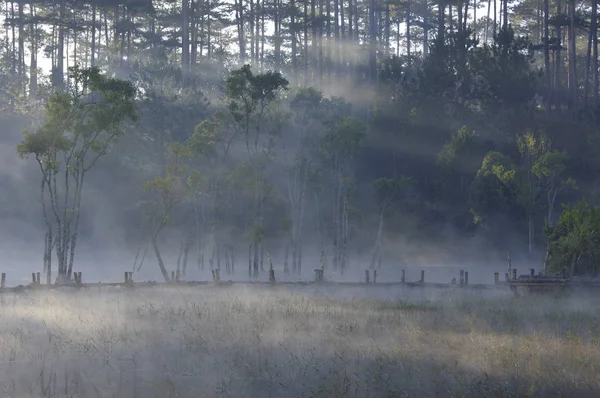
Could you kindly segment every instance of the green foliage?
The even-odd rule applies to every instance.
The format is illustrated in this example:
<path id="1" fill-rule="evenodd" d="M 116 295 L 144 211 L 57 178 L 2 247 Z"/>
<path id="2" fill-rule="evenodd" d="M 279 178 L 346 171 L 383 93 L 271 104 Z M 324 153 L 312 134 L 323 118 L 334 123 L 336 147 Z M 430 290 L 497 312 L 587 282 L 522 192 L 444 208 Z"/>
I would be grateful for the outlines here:
<path id="1" fill-rule="evenodd" d="M 345 117 L 328 123 L 325 130 L 321 135 L 320 140 L 320 150 L 325 159 L 329 160 L 335 164 L 339 164 L 350 159 L 357 154 L 360 149 L 365 136 L 366 127 L 360 120 L 354 117 Z"/>
<path id="2" fill-rule="evenodd" d="M 102 74 L 98 68 L 81 69 L 77 66 L 69 69 L 69 75 L 74 82 L 72 90 L 64 93 L 56 92 L 45 103 L 45 117 L 43 125 L 35 131 L 23 131 L 24 139 L 16 148 L 22 158 L 32 154 L 43 164 L 58 168 L 57 154 L 66 154 L 65 167 L 73 168 L 82 172 L 87 171 L 95 162 L 97 158 L 105 154 L 108 149 L 124 132 L 122 125 L 127 120 L 136 121 L 137 117 L 134 100 L 136 92 L 135 88 L 131 83 L 108 77 Z M 86 155 L 91 152 L 96 155 L 86 163 Z"/>
<path id="3" fill-rule="evenodd" d="M 546 226 L 546 238 L 550 257 L 548 263 L 549 270 L 553 272 L 560 272 L 564 267 L 571 275 L 592 274 L 596 275 L 600 270 L 600 227 L 600 206 L 591 207 L 585 202 L 581 201 L 572 206 L 564 205 L 562 213 L 555 227 Z"/>
<path id="4" fill-rule="evenodd" d="M 316 114 L 320 107 L 323 97 L 322 93 L 313 87 L 307 88 L 299 88 L 292 98 L 290 102 L 290 106 L 298 113 L 305 115 L 312 114 Z"/>
<path id="5" fill-rule="evenodd" d="M 501 183 L 506 185 L 514 181 L 516 174 L 516 169 L 513 161 L 502 153 L 495 151 L 490 151 L 484 158 L 482 162 L 481 167 L 477 173 L 478 176 L 485 177 L 495 176 Z"/>
<path id="6" fill-rule="evenodd" d="M 252 73 L 250 65 L 246 64 L 242 68 L 233 71 L 226 82 L 226 94 L 229 100 L 228 107 L 236 122 L 241 125 L 246 135 L 251 127 L 251 118 L 256 118 L 255 124 L 257 129 L 260 128 L 261 119 L 266 107 L 275 100 L 278 92 L 287 89 L 289 83 L 279 72 L 271 71 L 256 75 Z"/>
<path id="7" fill-rule="evenodd" d="M 534 97 L 541 74 L 533 66 L 534 56 L 532 43 L 528 38 L 516 36 L 511 26 L 501 29 L 495 37 L 492 45 L 479 47 L 470 52 L 469 60 L 470 70 L 470 79 L 473 83 L 472 91 L 475 97 L 493 110 L 495 105 L 512 110 L 520 111 L 530 108 Z"/>
<path id="8" fill-rule="evenodd" d="M 187 144 L 194 154 L 201 154 L 209 156 L 214 156 L 217 146 L 222 142 L 221 125 L 215 121 L 211 120 L 205 120 L 198 125 L 197 125 L 193 134 L 188 139 Z"/>
<path id="9" fill-rule="evenodd" d="M 372 182 L 377 192 L 379 200 L 385 207 L 390 202 L 394 200 L 397 195 L 413 186 L 415 182 L 412 178 L 403 176 L 399 178 L 379 178 Z"/>
<path id="10" fill-rule="evenodd" d="M 466 125 L 458 130 L 456 134 L 452 136 L 451 141 L 445 144 L 437 157 L 437 164 L 443 169 L 454 168 L 456 164 L 460 162 L 463 157 L 468 157 L 472 148 L 476 135 L 475 131 L 469 131 Z"/>

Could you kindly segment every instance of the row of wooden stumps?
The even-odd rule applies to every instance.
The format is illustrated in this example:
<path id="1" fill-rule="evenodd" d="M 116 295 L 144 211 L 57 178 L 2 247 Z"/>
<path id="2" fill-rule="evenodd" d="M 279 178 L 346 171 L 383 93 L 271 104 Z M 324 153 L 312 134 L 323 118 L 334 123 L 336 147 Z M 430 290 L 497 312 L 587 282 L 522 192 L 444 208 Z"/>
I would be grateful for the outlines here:
<path id="1" fill-rule="evenodd" d="M 33 273 L 31 274 L 32 278 L 32 285 L 35 286 L 40 286 L 41 284 L 41 274 L 42 273 L 38 272 L 37 273 Z M 73 279 L 74 283 L 78 285 L 82 284 L 82 272 L 74 272 L 73 275 Z M 47 272 L 46 277 L 46 283 L 47 285 L 51 285 L 51 274 Z M 5 275 L 7 275 L 3 273 L 2 276 L 2 287 L 4 287 Z"/>
<path id="2" fill-rule="evenodd" d="M 365 271 L 365 283 L 377 283 L 377 270 L 373 270 L 373 278 L 371 282 L 370 274 L 370 270 L 368 269 L 366 270 Z M 425 270 L 421 270 L 420 275 L 420 279 L 417 283 L 425 283 Z M 406 283 L 406 270 L 401 270 L 401 283 Z"/>
<path id="3" fill-rule="evenodd" d="M 370 276 L 370 270 L 368 269 L 366 270 L 365 271 L 365 283 L 371 283 Z M 377 270 L 373 270 L 373 278 L 372 283 L 376 283 L 377 281 Z"/>

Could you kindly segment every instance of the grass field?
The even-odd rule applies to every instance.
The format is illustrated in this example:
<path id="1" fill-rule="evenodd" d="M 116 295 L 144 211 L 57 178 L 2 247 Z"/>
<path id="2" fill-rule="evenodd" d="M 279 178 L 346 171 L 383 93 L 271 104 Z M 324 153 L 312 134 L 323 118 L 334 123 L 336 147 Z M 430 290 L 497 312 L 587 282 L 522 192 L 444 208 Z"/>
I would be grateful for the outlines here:
<path id="1" fill-rule="evenodd" d="M 559 298 L 546 296 L 514 298 L 507 294 L 469 293 L 459 290 L 437 291 L 378 289 L 375 297 L 365 289 L 336 289 L 320 287 L 244 287 L 212 288 L 161 288 L 127 291 L 36 292 L 0 298 L 0 397 L 307 397 L 515 397 L 600 396 L 600 307 L 595 296 Z"/>

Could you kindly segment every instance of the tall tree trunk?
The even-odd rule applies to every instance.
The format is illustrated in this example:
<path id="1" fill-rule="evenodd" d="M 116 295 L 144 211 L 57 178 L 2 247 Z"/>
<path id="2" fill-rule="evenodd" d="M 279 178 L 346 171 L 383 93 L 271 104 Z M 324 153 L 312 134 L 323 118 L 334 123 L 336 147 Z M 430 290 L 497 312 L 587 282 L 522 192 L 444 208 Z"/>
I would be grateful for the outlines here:
<path id="1" fill-rule="evenodd" d="M 376 35 L 377 31 L 375 19 L 375 0 L 369 0 L 369 83 L 372 84 L 375 82 L 377 70 L 376 71 L 377 63 L 376 53 L 377 47 L 377 40 Z"/>
<path id="2" fill-rule="evenodd" d="M 493 20 L 493 36 L 495 36 L 496 35 L 498 31 L 497 29 L 498 25 L 497 20 L 497 0 L 494 0 L 494 5 L 493 9 L 494 13 Z"/>
<path id="3" fill-rule="evenodd" d="M 384 37 L 385 48 L 385 52 L 386 56 L 389 56 L 390 48 L 391 23 L 390 14 L 390 4 L 386 2 L 385 9 L 384 31 L 385 39 Z"/>
<path id="4" fill-rule="evenodd" d="M 316 14 L 316 0 L 311 0 L 311 45 L 312 49 L 311 54 L 311 73 L 312 79 L 311 81 L 314 86 L 316 83 L 316 68 L 318 64 L 318 46 L 317 37 Z"/>
<path id="5" fill-rule="evenodd" d="M 212 17 L 210 11 L 210 0 L 206 1 L 209 5 L 209 9 L 206 16 L 206 28 L 207 36 L 206 41 L 207 53 L 207 57 L 210 59 L 212 56 L 212 40 L 213 36 L 212 27 Z"/>
<path id="6" fill-rule="evenodd" d="M 544 63 L 546 86 L 546 111 L 550 113 L 551 103 L 552 91 L 550 63 L 549 46 L 549 0 L 544 0 L 544 59 Z"/>
<path id="7" fill-rule="evenodd" d="M 428 56 L 429 52 L 429 18 L 424 18 L 423 23 L 423 54 L 425 57 Z M 425 8 L 429 7 L 428 6 L 428 0 L 423 0 Z"/>
<path id="8" fill-rule="evenodd" d="M 248 20 L 249 18 L 250 42 L 250 59 L 252 63 L 255 59 L 255 31 L 254 26 L 255 28 L 255 14 L 256 12 L 254 4 L 254 0 L 249 0 L 249 13 Z"/>
<path id="9" fill-rule="evenodd" d="M 304 38 L 303 47 L 303 58 L 304 62 L 303 69 L 303 77 L 304 85 L 307 86 L 309 85 L 309 81 L 308 64 L 309 66 L 308 57 L 308 23 L 309 25 L 308 18 L 308 0 L 304 0 L 303 11 L 303 40 Z"/>
<path id="10" fill-rule="evenodd" d="M 262 0 L 261 13 L 261 36 L 260 34 L 261 39 L 260 60 L 261 71 L 265 70 L 264 69 L 264 64 L 265 44 L 266 40 L 265 31 L 265 25 L 266 27 L 265 20 L 266 8 L 264 3 L 265 1 L 266 0 Z"/>
<path id="11" fill-rule="evenodd" d="M 562 56 L 562 47 L 563 39 L 562 32 L 562 28 L 559 24 L 556 28 L 557 48 L 555 52 L 555 64 L 554 68 L 555 74 L 555 84 L 554 82 L 555 100 L 556 100 L 555 107 L 558 111 L 562 109 L 562 96 L 563 96 L 561 71 L 564 66 Z M 560 15 L 562 12 L 562 0 L 557 0 L 557 15 Z"/>
<path id="12" fill-rule="evenodd" d="M 18 72 L 20 91 L 26 96 L 25 71 L 25 41 L 24 22 L 25 18 L 24 13 L 24 6 L 23 2 L 18 2 L 18 10 L 19 20 L 18 27 L 19 31 L 18 48 Z"/>
<path id="13" fill-rule="evenodd" d="M 295 0 L 290 1 L 291 12 L 292 14 L 290 18 L 291 49 L 292 71 L 293 80 L 297 83 L 297 39 L 296 32 L 297 34 L 296 19 L 296 5 Z"/>
<path id="14" fill-rule="evenodd" d="M 588 110 L 589 99 L 590 77 L 591 57 L 593 41 L 593 31 L 590 27 L 590 30 L 588 36 L 586 55 L 585 67 L 584 74 L 584 84 L 583 105 L 583 109 Z"/>
<path id="15" fill-rule="evenodd" d="M 244 25 L 243 4 L 243 0 L 235 0 L 235 4 L 237 5 L 236 10 L 236 17 L 238 37 L 238 41 L 240 58 L 240 62 L 243 63 L 245 62 L 246 54 L 245 40 L 244 31 Z"/>
<path id="16" fill-rule="evenodd" d="M 16 18 L 14 6 L 14 2 L 11 1 L 11 20 L 10 24 L 12 33 L 11 34 L 11 44 L 12 48 L 11 55 L 11 74 L 13 78 L 17 75 L 18 65 L 18 58 L 16 46 L 17 38 L 16 29 L 15 31 L 16 25 Z"/>
<path id="17" fill-rule="evenodd" d="M 488 4 L 487 13 L 486 23 L 484 35 L 484 43 L 488 44 L 489 29 L 489 25 L 491 10 L 491 0 L 488 0 Z"/>
<path id="18" fill-rule="evenodd" d="M 92 5 L 91 30 L 91 66 L 96 66 L 96 5 L 94 2 Z"/>
<path id="19" fill-rule="evenodd" d="M 262 9 L 261 0 L 256 0 L 255 16 L 256 24 L 255 22 L 256 27 L 255 42 L 255 61 L 258 65 L 259 62 L 260 56 L 260 39 L 261 35 L 260 30 L 261 29 L 260 16 L 262 12 Z"/>
<path id="20" fill-rule="evenodd" d="M 182 60 L 182 78 L 184 82 L 187 80 L 189 72 L 190 57 L 189 38 L 189 0 L 182 0 Z"/>
<path id="21" fill-rule="evenodd" d="M 322 18 L 324 14 L 324 3 L 323 5 L 324 0 L 319 0 L 319 14 L 321 18 L 319 25 L 319 50 L 318 63 L 319 83 L 322 87 L 323 81 L 323 71 L 324 67 L 323 52 L 323 22 Z"/>
<path id="22" fill-rule="evenodd" d="M 158 244 L 158 239 L 157 234 L 153 234 L 151 238 L 151 243 L 156 255 L 159 267 L 160 270 L 166 282 L 170 282 L 170 278 L 169 276 L 162 257 L 160 251 Z"/>
<path id="23" fill-rule="evenodd" d="M 438 18 L 437 37 L 436 39 L 438 43 L 438 47 L 444 45 L 445 41 L 445 3 L 441 0 L 438 4 Z"/>
<path id="24" fill-rule="evenodd" d="M 593 108 L 596 112 L 598 105 L 599 74 L 598 65 L 598 23 L 597 0 L 592 0 L 592 16 L 591 29 L 593 34 L 592 38 L 593 44 L 592 42 L 593 53 L 592 57 L 593 61 L 592 63 L 593 77 Z"/>
<path id="25" fill-rule="evenodd" d="M 30 45 L 30 81 L 29 94 L 30 98 L 35 98 L 37 95 L 38 86 L 37 63 L 38 41 L 38 33 L 37 24 L 34 20 L 36 15 L 36 9 L 33 3 L 30 3 L 30 28 L 31 32 Z"/>
<path id="26" fill-rule="evenodd" d="M 327 38 L 326 43 L 326 62 L 327 76 L 331 77 L 332 47 L 331 38 L 332 29 L 331 31 L 331 0 L 322 0 L 326 2 L 326 34 Z M 295 0 L 290 0 L 293 1 Z"/>
<path id="27" fill-rule="evenodd" d="M 406 44 L 407 56 L 410 63 L 411 53 L 411 11 L 410 4 L 411 6 L 410 0 L 406 1 L 406 18 L 405 22 L 406 28 Z"/>
<path id="28" fill-rule="evenodd" d="M 332 45 L 332 49 L 335 48 L 335 52 L 333 56 L 333 63 L 332 68 L 336 73 L 339 69 L 340 57 L 339 44 L 340 46 L 340 35 L 339 14 L 340 0 L 334 0 L 334 38 L 335 42 Z"/>
<path id="29" fill-rule="evenodd" d="M 572 109 L 576 111 L 578 108 L 578 85 L 576 63 L 576 43 L 575 8 L 575 0 L 570 0 L 569 5 L 569 43 L 570 41 L 569 48 L 570 53 L 569 55 L 570 77 L 570 86 Z"/>
<path id="30" fill-rule="evenodd" d="M 340 14 L 340 39 L 337 46 L 338 52 L 338 58 L 339 72 L 340 76 L 345 75 L 346 71 L 346 61 L 347 55 L 345 50 L 346 42 L 346 28 L 344 6 L 344 0 L 339 0 Z"/>
<path id="31" fill-rule="evenodd" d="M 197 63 L 197 50 L 198 32 L 197 28 L 198 14 L 198 0 L 190 0 L 190 34 L 191 40 L 190 44 L 191 48 L 190 59 L 190 65 L 194 70 Z"/>
<path id="32" fill-rule="evenodd" d="M 64 55 L 65 33 L 64 21 L 65 17 L 65 3 L 61 1 L 59 11 L 59 19 L 58 40 L 57 57 L 56 64 L 55 77 L 53 83 L 54 86 L 60 89 L 64 88 Z"/>
<path id="33" fill-rule="evenodd" d="M 348 33 L 349 41 L 353 41 L 354 39 L 354 35 L 353 14 L 353 0 L 352 0 L 348 0 Z M 354 1 L 358 1 L 356 0 L 354 0 Z"/>
<path id="34" fill-rule="evenodd" d="M 279 25 L 279 0 L 274 0 L 274 5 L 273 3 L 274 11 L 273 9 L 274 15 L 274 44 L 275 70 L 280 72 L 281 68 L 281 39 Z"/>

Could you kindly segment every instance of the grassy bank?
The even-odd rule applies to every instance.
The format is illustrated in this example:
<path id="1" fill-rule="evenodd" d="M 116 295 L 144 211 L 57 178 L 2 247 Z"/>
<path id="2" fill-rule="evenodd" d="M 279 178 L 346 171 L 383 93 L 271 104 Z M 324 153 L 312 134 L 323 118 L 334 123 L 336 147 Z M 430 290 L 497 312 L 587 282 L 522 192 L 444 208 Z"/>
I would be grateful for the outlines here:
<path id="1" fill-rule="evenodd" d="M 210 287 L 135 291 L 44 292 L 0 297 L 0 396 L 17 397 L 325 397 L 417 397 L 424 396 L 455 397 L 600 396 L 600 308 L 595 297 L 490 297 L 452 292 L 399 299 L 392 291 L 387 298 L 354 297 L 351 291 L 328 291 L 326 295 L 312 288 L 216 288 Z"/>

